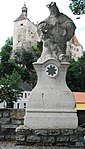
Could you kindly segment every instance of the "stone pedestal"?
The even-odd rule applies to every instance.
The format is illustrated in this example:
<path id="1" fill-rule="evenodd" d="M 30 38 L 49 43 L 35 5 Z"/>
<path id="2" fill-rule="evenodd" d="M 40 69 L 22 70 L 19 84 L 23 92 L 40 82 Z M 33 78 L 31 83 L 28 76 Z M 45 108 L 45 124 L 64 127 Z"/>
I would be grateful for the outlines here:
<path id="1" fill-rule="evenodd" d="M 75 107 L 75 103 L 73 95 L 69 88 L 67 87 L 66 82 L 66 72 L 69 65 L 69 63 L 68 62 L 64 62 L 60 63 L 60 62 L 54 59 L 49 59 L 42 63 L 35 62 L 34 64 L 33 64 L 38 76 L 37 84 L 31 93 L 29 100 L 28 99 L 26 114 L 24 120 L 24 125 L 29 128 L 32 129 L 65 129 L 63 128 L 70 129 L 76 129 L 78 125 L 78 122 L 76 113 L 74 109 Z"/>

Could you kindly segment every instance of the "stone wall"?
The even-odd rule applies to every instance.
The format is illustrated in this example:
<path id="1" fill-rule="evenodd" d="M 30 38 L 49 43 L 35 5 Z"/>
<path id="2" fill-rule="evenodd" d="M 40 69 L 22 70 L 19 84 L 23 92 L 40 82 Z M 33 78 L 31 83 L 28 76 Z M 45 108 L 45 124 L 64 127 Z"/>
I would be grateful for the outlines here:
<path id="1" fill-rule="evenodd" d="M 21 126 L 16 129 L 16 141 L 17 145 L 26 145 L 31 146 L 29 145 L 45 146 L 49 146 L 51 147 L 56 146 L 60 149 L 61 148 L 69 149 L 69 148 L 73 149 L 74 148 L 78 149 L 79 148 L 84 148 L 83 138 L 85 134 L 85 129 L 78 127 L 80 128 L 74 129 L 60 129 L 54 130 L 52 129 L 48 130 L 50 129 L 46 130 L 48 129 L 38 130 L 40 129 L 36 130 L 31 129 L 24 127 L 26 126 Z"/>
<path id="2" fill-rule="evenodd" d="M 74 149 L 72 148 L 78 149 L 78 148 L 82 149 L 82 148 L 84 149 L 83 137 L 85 136 L 85 128 L 81 128 L 81 127 L 75 130 L 59 129 L 61 130 L 44 130 L 46 129 L 40 130 L 32 130 L 28 128 L 23 125 L 24 121 L 25 110 L 23 109 L 0 109 L 0 141 L 15 141 L 16 143 L 16 145 L 24 145 L 29 146 L 28 148 L 30 148 L 30 146 L 37 146 L 37 149 L 45 149 L 50 148 L 57 149 Z M 34 147 L 31 147 L 32 148 L 34 149 Z M 15 131 L 16 129 L 16 133 Z"/>
<path id="3" fill-rule="evenodd" d="M 0 141 L 5 140 L 3 141 L 8 140 L 12 141 L 13 140 L 14 141 L 16 137 L 15 133 L 15 129 L 20 125 L 23 125 L 24 120 L 25 110 L 23 109 L 0 109 Z"/>

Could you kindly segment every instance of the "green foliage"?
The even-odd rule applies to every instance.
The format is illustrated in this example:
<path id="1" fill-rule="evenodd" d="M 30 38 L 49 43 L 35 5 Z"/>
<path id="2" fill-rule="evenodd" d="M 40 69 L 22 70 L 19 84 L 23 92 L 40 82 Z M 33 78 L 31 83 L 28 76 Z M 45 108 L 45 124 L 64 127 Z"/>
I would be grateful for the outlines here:
<path id="1" fill-rule="evenodd" d="M 22 59 L 21 63 L 29 69 L 27 70 L 29 70 L 33 69 L 33 65 L 31 64 L 35 61 L 35 57 L 33 52 L 31 51 L 24 51 L 22 55 Z"/>
<path id="2" fill-rule="evenodd" d="M 36 55 L 37 59 L 41 56 L 41 54 L 43 47 L 43 42 L 41 41 L 42 42 L 38 42 L 37 45 L 38 46 L 34 46 L 32 47 Z"/>
<path id="3" fill-rule="evenodd" d="M 36 60 L 40 57 L 42 50 L 42 42 L 38 42 L 37 45 L 32 46 L 32 48 L 27 50 L 23 49 L 20 51 L 17 50 L 17 53 L 15 59 L 18 64 L 22 65 L 27 67 L 30 71 L 34 69 L 32 63 L 36 61 L 38 61 Z"/>
<path id="4" fill-rule="evenodd" d="M 29 70 L 26 68 L 22 66 L 23 67 L 19 66 L 18 65 L 18 70 L 17 70 L 21 77 L 21 80 L 28 82 L 30 79 Z"/>
<path id="5" fill-rule="evenodd" d="M 66 79 L 68 87 L 73 91 L 78 92 L 85 92 L 85 53 L 84 56 L 78 59 L 78 61 L 76 61 L 72 60 L 68 69 L 67 74 L 67 78 Z"/>
<path id="6" fill-rule="evenodd" d="M 10 58 L 10 54 L 11 54 L 13 42 L 13 38 L 11 38 L 13 37 L 9 38 L 5 41 L 5 45 L 1 48 L 1 54 L 0 52 L 1 59 L 2 64 L 3 63 L 7 63 Z"/>
<path id="7" fill-rule="evenodd" d="M 0 70 L 1 74 L 0 72 L 0 78 L 4 77 L 6 75 L 4 74 L 10 75 L 14 69 L 17 70 L 18 68 L 18 67 L 15 61 L 13 60 L 8 60 L 8 62 L 3 63 L 3 61 L 0 65 Z"/>
<path id="8" fill-rule="evenodd" d="M 6 102 L 10 102 L 17 101 L 18 97 L 19 99 L 19 94 L 21 90 L 20 85 L 20 83 L 21 79 L 19 74 L 15 71 L 13 71 L 11 75 L 7 75 L 6 73 L 5 77 L 1 78 L 0 83 L 0 102 L 3 102 L 5 99 Z"/>
<path id="9" fill-rule="evenodd" d="M 5 41 L 5 45 L 1 48 L 0 56 L 1 56 L 0 71 L 0 78 L 4 77 L 6 73 L 7 74 L 11 74 L 11 72 L 12 72 L 14 68 L 13 69 L 14 64 L 11 63 L 15 63 L 10 61 L 10 56 L 12 49 L 13 42 L 13 38 L 11 38 L 13 37 L 9 38 Z"/>
<path id="10" fill-rule="evenodd" d="M 0 102 L 3 102 L 5 100 L 7 102 L 11 102 L 16 101 L 18 97 L 20 92 L 21 92 L 21 90 L 19 86 L 20 82 L 21 82 L 21 78 L 17 70 L 18 70 L 18 67 L 15 61 L 14 60 L 10 60 L 10 57 L 12 49 L 13 42 L 12 37 L 10 38 L 8 38 L 5 43 L 5 45 L 1 48 L 0 57 L 1 55 L 0 71 Z"/>
<path id="11" fill-rule="evenodd" d="M 71 2 L 69 6 L 73 13 L 74 14 L 76 15 L 85 14 L 85 2 L 82 0 L 70 0 Z"/>
<path id="12" fill-rule="evenodd" d="M 20 71 L 17 70 L 21 76 L 21 79 L 27 82 L 33 87 L 35 86 L 37 78 L 37 76 L 33 66 L 33 62 L 38 61 L 36 60 L 40 57 L 42 50 L 42 42 L 38 42 L 38 44 L 37 45 L 32 47 L 32 48 L 27 50 L 27 51 L 24 49 L 23 49 L 21 54 L 17 52 L 17 56 L 15 60 L 16 60 L 16 62 L 20 65 L 19 70 Z"/>

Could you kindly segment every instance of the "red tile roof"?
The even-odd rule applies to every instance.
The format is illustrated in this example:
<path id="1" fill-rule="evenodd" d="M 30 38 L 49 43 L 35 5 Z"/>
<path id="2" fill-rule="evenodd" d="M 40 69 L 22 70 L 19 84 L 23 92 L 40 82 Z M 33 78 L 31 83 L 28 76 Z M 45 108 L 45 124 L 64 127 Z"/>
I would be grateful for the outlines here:
<path id="1" fill-rule="evenodd" d="M 78 103 L 85 103 L 85 92 L 73 92 L 73 94 L 75 98 L 75 102 Z"/>
<path id="2" fill-rule="evenodd" d="M 72 36 L 74 37 L 71 39 L 71 41 L 75 46 L 81 46 L 81 45 L 78 40 L 76 36 Z"/>

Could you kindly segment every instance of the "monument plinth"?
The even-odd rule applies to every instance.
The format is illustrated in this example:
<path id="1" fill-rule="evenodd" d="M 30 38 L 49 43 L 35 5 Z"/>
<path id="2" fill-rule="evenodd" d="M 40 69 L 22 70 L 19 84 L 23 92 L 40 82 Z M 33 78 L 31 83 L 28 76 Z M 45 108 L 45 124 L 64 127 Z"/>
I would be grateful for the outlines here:
<path id="1" fill-rule="evenodd" d="M 35 88 L 33 90 L 30 96 L 27 106 L 26 115 L 24 119 L 24 125 L 30 128 L 31 129 L 53 129 L 68 128 L 73 129 L 77 128 L 77 118 L 75 110 L 74 111 L 75 105 L 74 98 L 71 91 L 70 90 L 67 86 L 65 81 L 67 68 L 69 64 L 68 62 L 60 62 L 54 59 L 48 59 L 48 60 L 42 63 L 37 63 L 37 62 L 33 64 L 38 76 L 37 84 Z"/>

